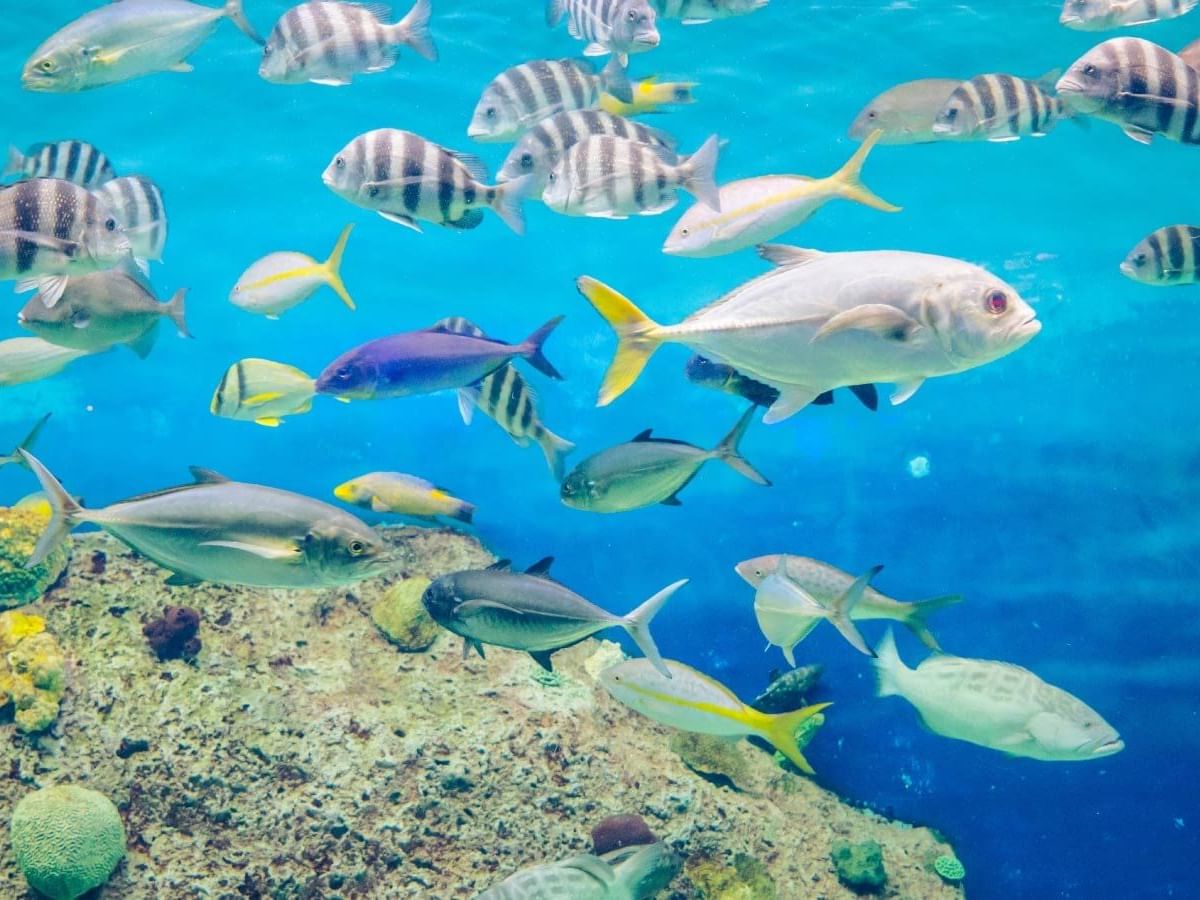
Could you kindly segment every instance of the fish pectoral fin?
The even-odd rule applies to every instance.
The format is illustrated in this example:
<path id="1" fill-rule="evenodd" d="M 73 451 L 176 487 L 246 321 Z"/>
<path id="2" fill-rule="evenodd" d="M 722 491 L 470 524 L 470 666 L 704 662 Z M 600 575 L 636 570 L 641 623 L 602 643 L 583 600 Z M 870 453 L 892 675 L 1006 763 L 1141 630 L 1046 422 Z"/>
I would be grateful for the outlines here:
<path id="1" fill-rule="evenodd" d="M 280 426 L 283 420 L 279 417 L 262 417 L 253 420 L 255 424 L 265 427 L 275 428 Z"/>
<path id="2" fill-rule="evenodd" d="M 223 541 L 219 540 L 202 542 L 198 546 L 217 547 L 248 553 L 266 560 L 299 560 L 302 554 L 297 546 L 288 547 L 267 546 L 235 541 Z"/>
<path id="3" fill-rule="evenodd" d="M 155 345 L 157 333 L 157 322 L 128 344 L 129 348 L 141 359 L 147 358 Z"/>
<path id="4" fill-rule="evenodd" d="M 661 501 L 661 505 L 674 506 L 680 506 L 683 504 L 676 494 L 669 497 Z"/>
<path id="5" fill-rule="evenodd" d="M 243 406 L 250 407 L 263 405 L 274 400 L 280 399 L 284 396 L 282 392 L 275 391 L 273 392 L 263 392 L 244 399 L 242 402 Z"/>
<path id="6" fill-rule="evenodd" d="M 47 249 L 56 250 L 70 257 L 76 257 L 81 247 L 79 242 L 60 238 L 47 234 L 21 230 L 6 230 L 0 231 L 0 236 L 16 241 L 18 240 L 33 244 Z M 17 288 L 18 293 L 29 288 Z M 37 279 L 31 279 L 35 284 Z"/>
<path id="7" fill-rule="evenodd" d="M 1130 125 L 1122 126 L 1123 133 L 1131 139 L 1141 144 L 1150 145 L 1153 139 L 1153 132 Z"/>
<path id="8" fill-rule="evenodd" d="M 458 406 L 459 412 L 464 424 L 469 426 L 473 419 L 473 415 L 477 399 L 481 395 L 477 385 L 459 389 L 457 393 Z"/>
<path id="9" fill-rule="evenodd" d="M 789 417 L 811 403 L 821 392 L 807 387 L 796 385 L 771 385 L 779 391 L 779 396 L 769 408 L 763 418 L 764 424 L 773 424 Z"/>
<path id="10" fill-rule="evenodd" d="M 398 224 L 422 234 L 422 229 L 412 217 L 403 214 L 380 210 L 378 215 L 389 221 Z"/>
<path id="11" fill-rule="evenodd" d="M 470 654 L 471 649 L 475 649 L 481 659 L 485 658 L 482 642 L 469 638 L 464 638 L 462 657 L 464 661 L 468 659 Z"/>
<path id="12" fill-rule="evenodd" d="M 201 583 L 201 579 L 194 576 L 183 573 L 176 572 L 166 579 L 164 583 L 170 586 L 189 586 Z"/>
<path id="13" fill-rule="evenodd" d="M 370 508 L 376 512 L 382 513 L 391 511 L 389 506 L 377 496 L 372 496 L 370 503 Z"/>
<path id="14" fill-rule="evenodd" d="M 758 256 L 778 267 L 789 267 L 809 264 L 823 257 L 828 254 L 821 251 L 788 245 L 766 243 L 757 246 Z"/>
<path id="15" fill-rule="evenodd" d="M 889 402 L 894 406 L 899 405 L 913 396 L 923 384 L 926 379 L 922 376 L 897 383 L 895 389 L 889 398 Z"/>
<path id="16" fill-rule="evenodd" d="M 540 667 L 549 672 L 553 672 L 553 667 L 551 657 L 553 651 L 531 651 L 529 654 L 531 657 Z"/>
<path id="17" fill-rule="evenodd" d="M 166 68 L 166 71 L 176 73 L 181 73 L 186 74 L 194 71 L 194 67 L 190 64 L 184 61 L 180 61 L 171 65 Z"/>
<path id="18" fill-rule="evenodd" d="M 884 339 L 902 342 L 909 340 L 922 326 L 918 321 L 896 307 L 885 304 L 863 304 L 839 313 L 827 321 L 813 336 L 810 342 L 815 343 L 843 331 L 856 330 L 870 332 Z"/>
<path id="19" fill-rule="evenodd" d="M 517 615 L 524 615 L 523 611 L 496 601 L 484 599 L 476 599 L 463 602 L 456 607 L 454 613 L 456 618 L 472 615 L 487 609 L 494 609 Z"/>

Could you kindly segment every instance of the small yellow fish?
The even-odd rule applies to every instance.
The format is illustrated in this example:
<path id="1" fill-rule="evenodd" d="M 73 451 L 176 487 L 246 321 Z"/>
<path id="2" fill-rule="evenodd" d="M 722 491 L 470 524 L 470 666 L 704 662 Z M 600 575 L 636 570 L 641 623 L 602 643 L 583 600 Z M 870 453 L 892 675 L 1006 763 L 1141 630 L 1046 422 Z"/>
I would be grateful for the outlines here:
<path id="1" fill-rule="evenodd" d="M 695 102 L 692 91 L 698 84 L 693 82 L 658 82 L 655 76 L 636 82 L 632 86 L 633 96 L 631 102 L 625 103 L 607 91 L 601 94 L 600 101 L 600 108 L 614 115 L 629 116 L 659 112 L 662 105 L 690 104 Z"/>
<path id="2" fill-rule="evenodd" d="M 445 490 L 421 478 L 396 472 L 372 472 L 346 482 L 334 488 L 334 495 L 344 502 L 382 513 L 390 513 L 432 519 L 442 516 L 467 523 L 472 522 L 475 506 L 452 496 Z"/>
<path id="3" fill-rule="evenodd" d="M 273 319 L 307 299 L 323 285 L 329 285 L 349 309 L 354 310 L 355 304 L 346 289 L 339 273 L 346 243 L 354 224 L 348 224 L 342 231 L 328 259 L 320 264 L 308 254 L 292 251 L 273 252 L 253 263 L 242 275 L 231 291 L 230 302 L 248 312 L 265 315 Z"/>
<path id="4" fill-rule="evenodd" d="M 269 360 L 250 358 L 237 362 L 227 370 L 215 391 L 210 404 L 210 413 L 221 417 L 244 421 L 251 421 L 267 427 L 277 427 L 285 416 L 310 412 L 315 387 L 313 379 L 298 368 Z"/>

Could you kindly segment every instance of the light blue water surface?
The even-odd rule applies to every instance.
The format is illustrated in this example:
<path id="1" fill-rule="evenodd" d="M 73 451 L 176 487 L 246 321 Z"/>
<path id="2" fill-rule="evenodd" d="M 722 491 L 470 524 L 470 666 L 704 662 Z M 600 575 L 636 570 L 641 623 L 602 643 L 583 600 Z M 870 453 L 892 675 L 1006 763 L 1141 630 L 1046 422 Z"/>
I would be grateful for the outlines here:
<path id="1" fill-rule="evenodd" d="M 871 414 L 848 397 L 747 435 L 745 455 L 776 483 L 767 490 L 714 463 L 682 494 L 683 505 L 601 517 L 564 508 L 537 448 L 520 450 L 486 418 L 464 428 L 451 395 L 344 405 L 318 399 L 313 411 L 274 430 L 211 417 L 207 402 L 225 367 L 248 355 L 287 361 L 315 374 L 340 352 L 372 338 L 464 314 L 501 339 L 519 340 L 552 315 L 567 314 L 546 352 L 568 379 L 559 385 L 531 372 L 548 425 L 580 445 L 576 459 L 653 425 L 656 433 L 711 446 L 737 419 L 740 403 L 683 381 L 684 348 L 664 348 L 631 391 L 605 410 L 592 407 L 614 339 L 572 284 L 584 272 L 614 284 L 660 321 L 673 322 L 766 267 L 750 251 L 714 260 L 669 259 L 658 250 L 677 214 L 624 222 L 566 219 L 531 204 L 524 239 L 490 216 L 475 232 L 408 231 L 340 201 L 319 182 L 330 157 L 355 135 L 376 127 L 406 128 L 499 165 L 508 145 L 471 145 L 464 132 L 479 91 L 503 67 L 528 59 L 578 53 L 566 30 L 548 31 L 537 0 L 434 0 L 435 65 L 406 54 L 395 68 L 344 88 L 271 86 L 257 78 L 258 51 L 227 22 L 192 59 L 196 70 L 63 97 L 22 93 L 19 65 L 48 33 L 89 8 L 83 1 L 8 4 L 0 31 L 2 137 L 19 146 L 71 136 L 91 140 L 111 156 L 121 174 L 147 173 L 163 186 L 172 222 L 165 258 L 152 275 L 161 297 L 187 285 L 192 342 L 165 330 L 146 362 L 121 349 L 76 363 L 53 380 L 0 391 L 0 433 L 7 448 L 43 411 L 55 412 L 40 453 L 69 489 L 95 505 L 184 480 L 188 463 L 324 498 L 342 480 L 378 468 L 418 473 L 479 504 L 478 536 L 519 565 L 553 554 L 559 579 L 620 612 L 679 576 L 692 579 L 654 624 L 662 652 L 710 671 L 744 696 L 756 694 L 781 656 L 763 652 L 748 590 L 732 571 L 737 560 L 772 551 L 813 555 L 855 572 L 883 562 L 879 588 L 904 599 L 962 591 L 968 602 L 936 615 L 934 629 L 949 652 L 1021 663 L 1091 703 L 1123 733 L 1125 752 L 1090 764 L 1052 764 L 1016 759 L 925 733 L 902 700 L 875 700 L 869 666 L 830 629 L 818 628 L 797 656 L 827 665 L 828 723 L 808 752 L 823 783 L 851 800 L 945 831 L 967 866 L 969 894 L 985 898 L 1196 897 L 1197 828 L 1198 521 L 1196 293 L 1152 290 L 1123 279 L 1116 264 L 1148 230 L 1200 217 L 1196 180 L 1200 149 L 1159 141 L 1142 148 L 1103 122 L 1017 143 L 880 147 L 866 166 L 866 184 L 905 209 L 896 216 L 835 202 L 787 240 L 825 250 L 898 248 L 975 260 L 1010 281 L 1036 308 L 1045 329 L 1016 355 L 969 373 L 930 382 L 908 404 Z M 1001 71 L 1032 77 L 1070 63 L 1100 38 L 1060 28 L 1055 2 L 773 3 L 752 16 L 696 28 L 665 23 L 661 49 L 634 59 L 633 73 L 698 80 L 697 103 L 647 121 L 673 131 L 686 151 L 715 131 L 729 139 L 718 170 L 722 180 L 768 173 L 830 174 L 855 149 L 844 130 L 867 99 L 900 80 Z M 249 315 L 227 303 L 228 290 L 247 265 L 270 250 L 299 249 L 324 259 L 343 223 L 357 221 L 342 273 L 360 308 L 351 314 L 327 290 L 276 322 Z M 1173 49 L 1198 36 L 1200 15 L 1136 31 Z M 35 489 L 25 471 L 0 470 L 0 502 Z M 287 3 L 247 0 L 249 16 L 265 34 Z M 907 463 L 919 455 L 930 460 L 930 476 L 914 479 Z M 901 653 L 915 665 L 922 648 L 901 634 Z M 11 317 L 0 338 L 21 334 Z"/>

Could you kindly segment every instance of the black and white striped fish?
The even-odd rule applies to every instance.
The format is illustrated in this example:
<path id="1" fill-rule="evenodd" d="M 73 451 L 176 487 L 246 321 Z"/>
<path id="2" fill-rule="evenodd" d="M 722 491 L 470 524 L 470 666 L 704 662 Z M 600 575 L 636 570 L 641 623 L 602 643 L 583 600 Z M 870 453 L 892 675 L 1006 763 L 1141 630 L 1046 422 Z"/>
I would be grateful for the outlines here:
<path id="1" fill-rule="evenodd" d="M 682 188 L 713 209 L 720 212 L 720 199 L 715 180 L 719 143 L 716 135 L 711 136 L 694 155 L 673 164 L 665 159 L 659 150 L 622 137 L 600 135 L 578 142 L 568 150 L 548 177 L 543 200 L 548 207 L 566 215 L 624 219 L 630 215 L 654 215 L 672 208 L 677 202 L 676 189 Z"/>
<path id="2" fill-rule="evenodd" d="M 72 139 L 49 143 L 34 144 L 25 154 L 14 146 L 10 146 L 7 164 L 2 175 L 18 174 L 24 177 L 44 177 L 65 179 L 86 188 L 94 187 L 116 177 L 116 173 L 108 157 L 93 145 L 84 141 Z"/>
<path id="3" fill-rule="evenodd" d="M 770 0 L 652 0 L 659 15 L 665 18 L 680 19 L 684 25 L 705 24 L 714 20 L 747 14 L 766 6 Z"/>
<path id="4" fill-rule="evenodd" d="M 511 67 L 494 78 L 484 90 L 475 108 L 467 135 L 479 141 L 492 142 L 512 140 L 534 125 L 559 112 L 599 107 L 603 93 L 608 93 L 625 102 L 631 102 L 634 96 L 623 65 L 615 56 L 598 76 L 588 63 L 570 59 L 536 60 Z"/>
<path id="5" fill-rule="evenodd" d="M 46 307 L 53 307 L 61 296 L 69 276 L 111 268 L 130 256 L 130 244 L 107 203 L 84 188 L 63 179 L 34 178 L 0 189 L 0 280 L 16 279 L 18 293 L 37 288 Z"/>
<path id="6" fill-rule="evenodd" d="M 1054 72 L 1037 82 L 1005 74 L 984 74 L 962 82 L 951 94 L 946 104 L 936 117 L 932 129 L 933 134 L 940 138 L 972 139 L 999 142 L 1015 141 L 1023 136 L 1044 137 L 1064 114 L 1061 102 L 1046 90 L 1060 73 Z"/>
<path id="7" fill-rule="evenodd" d="M 455 229 L 475 229 L 483 220 L 483 209 L 488 207 L 520 235 L 525 230 L 521 204 L 533 186 L 531 179 L 520 179 L 493 186 L 486 185 L 487 171 L 478 158 L 446 149 L 411 132 L 392 129 L 379 129 L 361 134 L 343 148 L 329 164 L 322 176 L 324 183 L 338 195 L 389 220 L 419 231 L 418 219 Z"/>
<path id="8" fill-rule="evenodd" d="M 1132 249 L 1120 266 L 1121 272 L 1131 279 L 1145 284 L 1159 286 L 1174 286 L 1196 284 L 1200 279 L 1200 227 L 1187 225 L 1173 225 L 1158 229 L 1147 236 Z"/>
<path id="9" fill-rule="evenodd" d="M 1200 74 L 1177 55 L 1154 43 L 1139 38 L 1121 37 L 1102 42 L 1072 64 L 1056 86 L 1061 99 L 1075 112 L 1116 123 L 1133 140 L 1149 145 L 1155 133 L 1182 143 L 1200 144 Z"/>
<path id="10" fill-rule="evenodd" d="M 665 161 L 676 162 L 675 139 L 665 132 L 601 110 L 577 110 L 559 113 L 538 124 L 524 134 L 507 156 L 498 174 L 498 180 L 505 181 L 532 174 L 540 190 L 565 152 L 581 140 L 598 135 L 613 135 L 636 141 L 656 149 Z"/>
<path id="11" fill-rule="evenodd" d="M 576 447 L 573 443 L 554 434 L 542 423 L 537 407 L 537 395 L 511 363 L 501 367 L 478 382 L 458 391 L 460 412 L 464 422 L 469 425 L 473 417 L 473 409 L 478 408 L 494 421 L 521 447 L 529 446 L 531 441 L 538 443 L 556 480 L 562 481 L 566 456 Z M 468 319 L 461 317 L 449 317 L 436 323 L 431 329 L 486 338 L 485 332 Z"/>
<path id="12" fill-rule="evenodd" d="M 108 203 L 119 225 L 123 228 L 131 246 L 131 251 L 139 267 L 146 273 L 149 260 L 160 261 L 167 236 L 168 220 L 161 190 L 154 181 L 144 176 L 137 175 L 114 178 L 93 192 Z"/>
<path id="13" fill-rule="evenodd" d="M 399 46 L 406 46 L 428 60 L 437 60 L 437 52 L 428 29 L 431 12 L 430 0 L 418 0 L 406 16 L 394 25 L 381 21 L 391 16 L 386 6 L 327 0 L 313 0 L 293 7 L 278 20 L 264 48 L 259 74 L 266 81 L 279 84 L 312 83 L 335 86 L 349 84 L 355 74 L 384 71 L 395 63 Z"/>
<path id="14" fill-rule="evenodd" d="M 568 21 L 568 33 L 574 38 L 589 42 L 583 51 L 586 57 L 614 53 L 625 66 L 628 55 L 648 51 L 658 46 L 660 38 L 656 25 L 656 13 L 648 0 L 546 0 L 546 22 L 551 27 L 556 27 L 565 14 Z"/>
<path id="15" fill-rule="evenodd" d="M 1184 15 L 1196 7 L 1200 0 L 1064 0 L 1059 22 L 1069 28 L 1084 31 L 1100 31 L 1150 23 Z"/>

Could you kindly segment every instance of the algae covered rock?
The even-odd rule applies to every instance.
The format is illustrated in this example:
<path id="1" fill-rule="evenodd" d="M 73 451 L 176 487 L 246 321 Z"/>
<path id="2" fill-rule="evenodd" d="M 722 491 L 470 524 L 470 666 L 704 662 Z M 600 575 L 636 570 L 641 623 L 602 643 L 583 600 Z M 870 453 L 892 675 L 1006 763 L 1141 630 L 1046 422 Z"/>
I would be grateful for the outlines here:
<path id="1" fill-rule="evenodd" d="M 64 538 L 41 564 L 27 569 L 25 565 L 49 521 L 49 507 L 44 505 L 32 504 L 8 508 L 0 508 L 0 610 L 21 606 L 38 599 L 63 573 L 69 560 L 69 540 Z"/>
<path id="2" fill-rule="evenodd" d="M 859 893 L 876 893 L 881 891 L 886 881 L 886 877 L 881 846 L 876 841 L 867 840 L 857 843 L 838 841 L 833 845 L 831 855 L 839 880 L 849 888 Z"/>
<path id="3" fill-rule="evenodd" d="M 11 610 L 0 614 L 0 708 L 12 706 L 17 730 L 27 733 L 36 733 L 48 728 L 58 716 L 61 699 L 65 686 L 65 663 L 61 649 L 53 636 L 46 632 L 44 622 L 40 617 Z"/>
<path id="4" fill-rule="evenodd" d="M 421 601 L 422 595 L 431 582 L 427 578 L 413 577 L 393 585 L 373 606 L 371 612 L 372 620 L 389 641 L 406 652 L 420 652 L 430 647 L 440 632 L 440 628 L 425 609 Z"/>
<path id="5" fill-rule="evenodd" d="M 11 842 L 18 865 L 32 888 L 52 900 L 73 900 L 107 881 L 125 854 L 125 832 L 121 818 L 115 806 L 107 797 L 91 789 L 70 785 L 45 787 L 27 795 L 16 805 L 11 822 Z"/>
<path id="6" fill-rule="evenodd" d="M 777 900 L 778 894 L 776 886 L 762 862 L 748 854 L 740 853 L 735 855 L 732 865 L 727 865 L 715 858 L 696 858 L 688 862 L 685 871 L 693 887 L 692 895 L 698 900 Z"/>
<path id="7" fill-rule="evenodd" d="M 690 769 L 714 783 L 721 785 L 729 785 L 742 790 L 746 790 L 750 779 L 750 768 L 740 749 L 738 742 L 715 736 L 689 732 L 678 732 L 671 737 L 670 747 Z"/>

